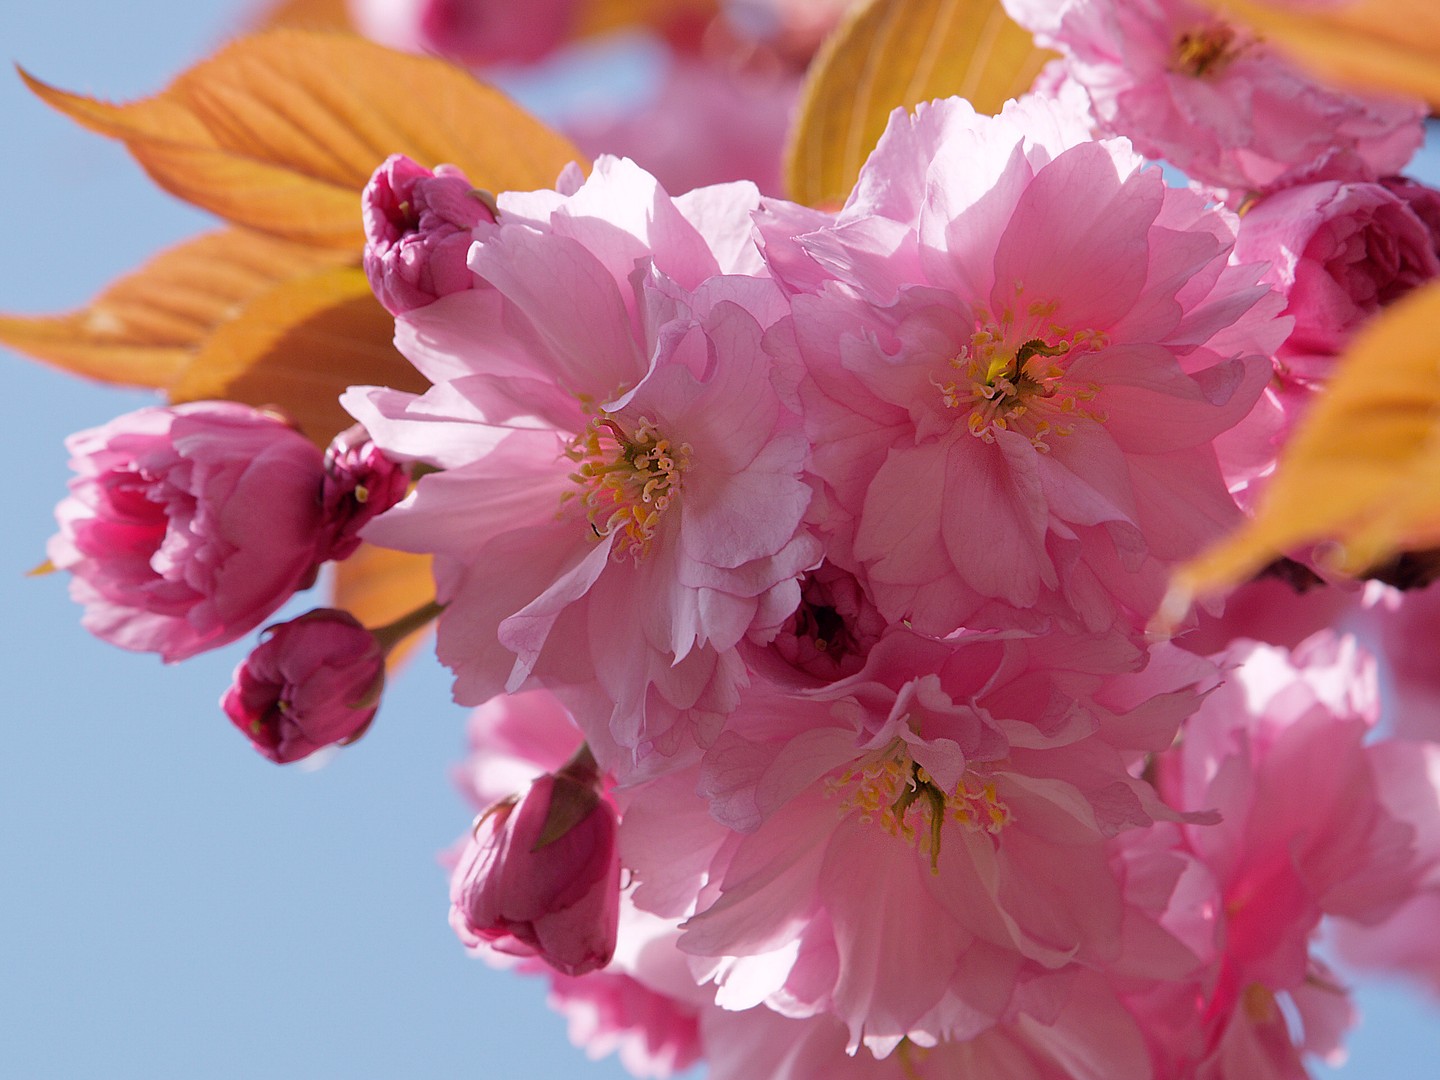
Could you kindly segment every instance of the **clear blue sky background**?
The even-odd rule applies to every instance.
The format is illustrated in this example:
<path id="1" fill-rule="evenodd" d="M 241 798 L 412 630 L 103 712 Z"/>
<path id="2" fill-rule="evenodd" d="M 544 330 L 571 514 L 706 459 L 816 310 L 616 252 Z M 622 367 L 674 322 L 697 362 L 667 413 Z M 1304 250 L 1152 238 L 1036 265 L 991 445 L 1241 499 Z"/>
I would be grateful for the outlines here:
<path id="1" fill-rule="evenodd" d="M 463 711 L 449 703 L 445 674 L 427 656 L 392 687 L 375 728 L 363 742 L 323 769 L 275 768 L 250 750 L 215 705 L 245 643 L 172 667 L 104 645 L 81 631 L 62 576 L 28 580 L 23 572 L 41 562 L 67 476 L 62 438 L 150 400 L 87 384 L 0 353 L 12 405 L 0 429 L 11 504 L 0 539 L 0 935 L 0 1078 L 316 1078 L 483 1077 L 489 1080 L 624 1077 L 614 1061 L 591 1064 L 569 1044 L 537 981 L 495 973 L 465 955 L 446 924 L 446 880 L 435 855 L 465 829 L 471 813 L 451 788 L 448 771 L 464 752 Z M 0 132 L 8 206 L 0 255 L 0 311 L 38 313 L 72 308 L 149 254 L 207 226 L 208 219 L 158 192 L 118 147 L 81 130 L 33 100 L 9 72 L 0 72 Z M 221 40 L 241 15 L 230 0 L 50 0 L 38 3 L 0 3 L 0 51 L 53 84 L 122 100 L 150 93 Z M 1366 1014 L 1346 1076 L 1428 1080 L 1436 1075 L 1440 1040 L 1430 1007 L 1390 987 L 1360 993 Z"/>

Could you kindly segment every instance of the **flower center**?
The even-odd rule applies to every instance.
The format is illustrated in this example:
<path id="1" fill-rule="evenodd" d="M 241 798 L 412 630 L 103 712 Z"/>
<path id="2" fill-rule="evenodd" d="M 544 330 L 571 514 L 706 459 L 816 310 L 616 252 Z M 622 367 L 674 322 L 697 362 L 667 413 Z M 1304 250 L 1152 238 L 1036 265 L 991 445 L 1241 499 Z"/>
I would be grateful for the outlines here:
<path id="1" fill-rule="evenodd" d="M 681 492 L 684 471 L 689 467 L 691 448 L 687 442 L 675 446 L 660 434 L 652 420 L 642 416 L 630 434 L 612 417 L 602 415 L 592 420 L 570 443 L 564 453 L 578 465 L 570 477 L 581 490 L 562 495 L 562 501 L 579 495 L 592 531 L 597 538 L 616 536 L 612 557 L 618 562 L 627 557 L 638 562 L 647 552 L 663 515 Z"/>
<path id="2" fill-rule="evenodd" d="M 1038 451 L 1049 452 L 1048 438 L 1073 434 L 1073 421 L 1080 417 L 1104 423 L 1104 413 L 1084 406 L 1099 393 L 1096 385 L 1075 386 L 1066 376 L 1067 363 L 1075 354 L 1100 349 L 1106 344 L 1104 335 L 1088 330 L 1072 332 L 1045 322 L 1049 305 L 1031 305 L 1029 324 L 1018 327 L 1011 311 L 1004 312 L 999 323 L 982 314 L 969 342 L 947 363 L 960 377 L 933 381 L 946 408 L 968 410 L 966 425 L 973 436 L 993 444 L 996 430 L 1013 430 L 1025 435 Z"/>
<path id="3" fill-rule="evenodd" d="M 871 648 L 883 633 L 886 623 L 853 575 L 827 561 L 800 576 L 800 603 L 770 642 L 770 651 L 792 667 L 829 683 L 854 674 L 861 669 Z"/>
<path id="4" fill-rule="evenodd" d="M 1206 26 L 1196 27 L 1181 33 L 1176 39 L 1173 58 L 1173 70 L 1197 78 L 1202 78 L 1221 72 L 1240 52 L 1234 29 L 1222 23 L 1217 23 Z"/>
<path id="5" fill-rule="evenodd" d="M 875 823 L 909 844 L 918 845 L 923 835 L 933 872 L 937 872 L 943 826 L 948 820 L 971 830 L 996 834 L 1013 820 L 1007 806 L 998 796 L 994 780 L 968 770 L 952 792 L 944 792 L 902 746 L 892 746 L 866 758 L 826 781 L 827 794 L 839 794 L 842 813 L 858 811 L 862 823 Z"/>

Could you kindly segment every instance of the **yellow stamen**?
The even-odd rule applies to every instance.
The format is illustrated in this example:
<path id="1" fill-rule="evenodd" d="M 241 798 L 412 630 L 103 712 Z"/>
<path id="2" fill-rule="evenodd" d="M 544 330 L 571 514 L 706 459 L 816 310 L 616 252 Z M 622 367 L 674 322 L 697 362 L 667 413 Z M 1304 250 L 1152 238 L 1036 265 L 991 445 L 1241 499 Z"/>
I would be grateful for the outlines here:
<path id="1" fill-rule="evenodd" d="M 845 814 L 858 811 L 861 823 L 873 823 L 910 845 L 920 846 L 922 834 L 933 873 L 937 873 L 944 824 L 949 821 L 971 830 L 996 834 L 1012 821 L 1011 813 L 999 795 L 994 780 L 970 770 L 964 774 L 952 792 L 943 791 L 923 767 L 914 762 L 903 743 L 897 742 L 825 781 L 828 794 L 840 796 L 839 810 Z"/>
<path id="2" fill-rule="evenodd" d="M 1071 332 L 1048 321 L 1056 308 L 1055 302 L 1032 301 L 1025 309 L 1029 318 L 1023 328 L 1017 325 L 1013 311 L 1007 306 L 996 323 L 985 312 L 970 339 L 948 363 L 961 377 L 943 381 L 932 379 L 946 408 L 968 410 L 965 425 L 974 437 L 993 443 L 996 431 L 1016 431 L 1026 436 L 1039 452 L 1049 452 L 1049 438 L 1069 436 L 1074 425 L 1057 423 L 1055 414 L 1104 422 L 1104 413 L 1079 406 L 1095 398 L 1099 388 L 1093 384 L 1076 385 L 1065 377 L 1070 359 L 1078 353 L 1098 350 L 1108 344 L 1103 334 L 1088 330 Z"/>
<path id="3" fill-rule="evenodd" d="M 690 463 L 691 446 L 686 442 L 676 446 L 660 434 L 652 420 L 640 416 L 633 433 L 627 433 L 618 421 L 604 414 L 591 421 L 571 442 L 564 453 L 578 465 L 570 477 L 581 490 L 564 494 L 562 501 L 579 494 L 593 535 L 598 538 L 617 536 L 612 555 L 618 562 L 627 557 L 638 562 L 647 552 L 663 515 L 681 492 L 684 473 Z"/>
<path id="4" fill-rule="evenodd" d="M 1173 70 L 1197 78 L 1204 78 L 1221 71 L 1240 53 L 1234 29 L 1224 24 L 1217 23 L 1208 26 L 1196 27 L 1183 32 L 1177 37 L 1174 49 Z"/>

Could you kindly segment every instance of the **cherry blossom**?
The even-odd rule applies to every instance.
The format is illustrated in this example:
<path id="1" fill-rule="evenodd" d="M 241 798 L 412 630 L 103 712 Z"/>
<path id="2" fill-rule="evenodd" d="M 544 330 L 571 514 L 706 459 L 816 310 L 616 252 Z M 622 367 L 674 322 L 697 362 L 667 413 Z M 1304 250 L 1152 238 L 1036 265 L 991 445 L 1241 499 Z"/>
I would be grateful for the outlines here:
<path id="1" fill-rule="evenodd" d="M 862 576 L 885 618 L 941 635 L 962 626 L 1037 626 L 1040 615 L 1092 630 L 1145 622 L 1163 591 L 1168 569 L 1240 519 L 1213 442 L 1247 419 L 1270 375 L 1270 356 L 1288 326 L 1274 317 L 1281 300 L 1257 281 L 1261 268 L 1230 265 L 1236 220 L 1190 191 L 1171 188 L 1121 140 L 1089 141 L 1082 125 L 1059 109 L 1031 98 L 990 119 L 953 100 L 895 116 L 837 219 L 787 242 L 762 221 L 766 255 L 781 281 L 790 278 L 798 395 L 813 448 L 809 465 L 825 487 L 814 513 L 832 560 Z M 796 243 L 824 273 L 792 276 Z"/>

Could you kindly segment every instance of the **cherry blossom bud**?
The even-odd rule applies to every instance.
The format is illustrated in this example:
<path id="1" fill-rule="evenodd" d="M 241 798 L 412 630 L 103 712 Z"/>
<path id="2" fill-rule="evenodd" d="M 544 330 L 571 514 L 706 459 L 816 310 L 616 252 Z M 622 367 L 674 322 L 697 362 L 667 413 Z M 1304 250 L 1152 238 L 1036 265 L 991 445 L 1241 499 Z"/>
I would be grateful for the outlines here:
<path id="1" fill-rule="evenodd" d="M 368 727 L 376 711 L 384 679 L 384 652 L 380 640 L 346 611 L 319 608 L 296 619 L 270 628 L 262 641 L 236 669 L 233 683 L 220 702 L 228 718 L 247 735 L 259 752 L 277 763 L 295 762 L 326 746 L 356 741 Z"/>
<path id="2" fill-rule="evenodd" d="M 615 952 L 619 908 L 619 865 L 616 844 L 618 821 L 614 807 L 597 792 L 593 777 L 580 779 L 572 770 L 537 778 L 524 795 L 501 802 L 479 817 L 451 882 L 451 924 L 467 947 L 484 945 L 515 956 L 537 956 L 567 975 L 580 975 L 607 966 Z"/>
<path id="3" fill-rule="evenodd" d="M 1407 177 L 1388 177 L 1381 181 L 1382 186 L 1402 200 L 1422 223 L 1430 236 L 1437 255 L 1440 256 L 1440 191 Z"/>
<path id="4" fill-rule="evenodd" d="M 500 0 L 351 0 L 350 11 L 363 35 L 397 49 L 442 56 L 465 65 L 478 66 L 499 63 L 533 63 L 565 41 L 577 16 L 578 0 L 531 0 L 522 7 Z"/>
<path id="5" fill-rule="evenodd" d="M 1286 366 L 1307 378 L 1324 378 L 1329 372 L 1328 362 L 1304 362 L 1303 357 L 1331 357 L 1342 348 L 1362 321 L 1420 284 L 1440 274 L 1434 238 L 1407 199 L 1377 183 L 1322 182 L 1293 187 L 1264 198 L 1242 218 L 1234 252 L 1237 262 L 1271 263 L 1266 279 L 1287 295 L 1286 315 L 1294 316 L 1295 326 L 1280 355 Z M 1424 209 L 1424 202 L 1416 195 L 1414 208 Z"/>
<path id="6" fill-rule="evenodd" d="M 329 536 L 324 548 L 324 558 L 331 560 L 342 560 L 350 556 L 360 544 L 359 532 L 371 519 L 392 507 L 405 496 L 409 481 L 408 469 L 384 456 L 361 425 L 355 425 L 335 437 L 325 454 L 325 476 L 322 494 L 322 503 Z"/>
<path id="7" fill-rule="evenodd" d="M 430 304 L 439 297 L 470 288 L 474 278 L 465 263 L 476 225 L 495 220 L 492 203 L 454 166 L 440 165 L 433 173 L 402 154 L 391 155 L 375 172 L 363 191 L 362 210 L 366 236 L 363 264 L 374 293 L 386 309 L 396 315 Z"/>
<path id="8" fill-rule="evenodd" d="M 157 652 L 170 663 L 225 644 L 255 629 L 296 591 L 313 582 L 322 537 L 320 495 L 324 472 L 322 454 L 309 440 L 276 415 L 231 402 L 199 402 L 177 406 L 144 408 L 67 439 L 75 476 L 56 512 L 60 530 L 47 545 L 51 565 L 72 572 L 71 596 L 86 607 L 83 623 L 92 633 L 122 648 Z"/>

